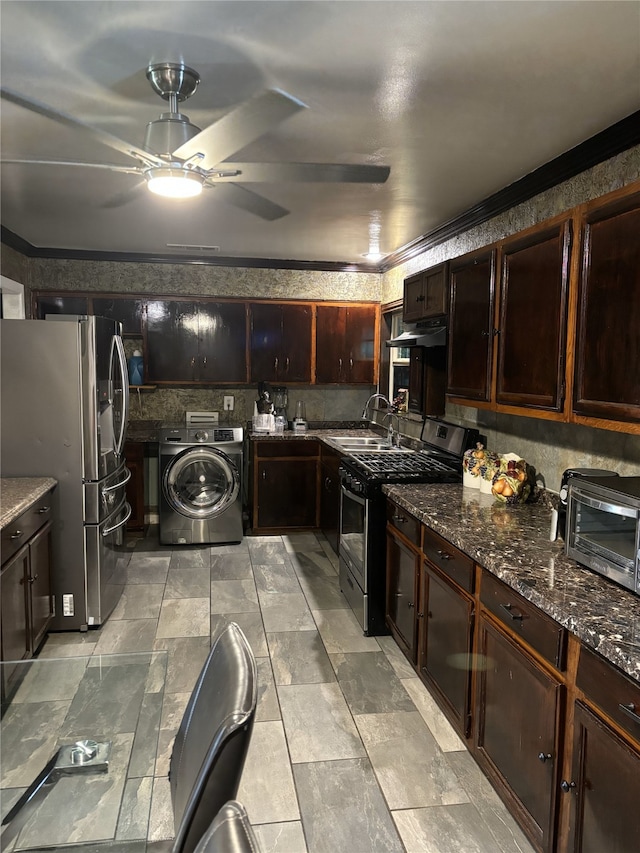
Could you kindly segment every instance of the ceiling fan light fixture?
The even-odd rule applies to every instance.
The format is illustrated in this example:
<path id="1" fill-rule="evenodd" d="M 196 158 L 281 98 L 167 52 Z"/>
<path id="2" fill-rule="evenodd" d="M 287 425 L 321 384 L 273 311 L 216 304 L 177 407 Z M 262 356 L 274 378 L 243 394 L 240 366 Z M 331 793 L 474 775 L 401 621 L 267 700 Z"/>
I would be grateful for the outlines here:
<path id="1" fill-rule="evenodd" d="M 197 196 L 202 192 L 203 184 L 203 178 L 198 174 L 186 169 L 166 167 L 168 168 L 152 168 L 145 173 L 148 189 L 155 194 L 170 198 L 189 198 Z"/>

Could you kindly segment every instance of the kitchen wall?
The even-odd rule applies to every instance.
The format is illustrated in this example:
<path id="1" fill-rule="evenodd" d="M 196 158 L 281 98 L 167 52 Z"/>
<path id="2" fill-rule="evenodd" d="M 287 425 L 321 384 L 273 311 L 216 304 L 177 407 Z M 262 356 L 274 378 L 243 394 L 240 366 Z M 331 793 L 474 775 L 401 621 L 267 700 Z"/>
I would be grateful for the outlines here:
<path id="1" fill-rule="evenodd" d="M 146 293 L 154 296 L 183 295 L 251 298 L 380 301 L 381 276 L 373 273 L 328 272 L 221 267 L 198 264 L 174 264 L 46 259 L 31 259 L 28 264 L 27 299 L 30 303 L 30 289 L 65 290 L 70 289 L 125 293 Z M 236 397 L 232 422 L 245 424 L 253 413 L 253 404 L 257 396 L 255 388 L 196 388 L 159 389 L 152 392 L 134 392 L 132 399 L 132 419 L 183 423 L 185 411 L 219 411 L 223 423 L 223 395 L 232 394 Z M 307 416 L 309 420 L 349 420 L 358 418 L 368 397 L 375 389 L 369 386 L 340 388 L 308 386 L 290 389 L 290 418 L 297 399 L 307 402 Z M 128 342 L 128 354 L 142 342 Z"/>
<path id="2" fill-rule="evenodd" d="M 553 422 L 540 419 L 501 414 L 462 406 L 448 405 L 445 417 L 455 422 L 477 427 L 486 436 L 489 449 L 499 452 L 516 452 L 536 468 L 550 490 L 558 491 L 563 470 L 568 467 L 610 468 L 624 475 L 640 475 L 640 436 Z M 456 257 L 510 235 L 576 206 L 640 179 L 640 145 L 599 165 L 418 256 L 385 274 L 382 283 L 382 303 L 392 302 L 402 297 L 403 281 L 405 277 L 442 261 Z M 419 424 L 405 420 L 403 432 L 415 437 L 419 434 Z M 532 345 L 535 345 L 535 326 L 532 318 Z"/>

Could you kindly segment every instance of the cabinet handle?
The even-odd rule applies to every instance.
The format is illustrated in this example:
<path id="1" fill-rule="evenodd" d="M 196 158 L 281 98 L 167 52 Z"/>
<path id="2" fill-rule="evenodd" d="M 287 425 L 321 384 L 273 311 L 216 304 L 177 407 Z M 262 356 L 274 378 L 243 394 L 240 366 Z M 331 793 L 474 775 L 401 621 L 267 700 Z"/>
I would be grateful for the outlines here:
<path id="1" fill-rule="evenodd" d="M 420 612 L 418 612 L 417 615 L 418 618 L 424 618 L 424 613 Z"/>
<path id="2" fill-rule="evenodd" d="M 351 356 L 349 360 L 350 368 L 351 369 L 353 369 L 353 359 Z"/>
<path id="3" fill-rule="evenodd" d="M 327 492 L 330 488 L 332 483 L 332 479 L 331 478 L 327 476 L 324 482 L 325 490 L 327 490 Z"/>
<path id="4" fill-rule="evenodd" d="M 38 579 L 38 574 L 36 574 L 28 579 L 28 581 L 31 585 L 32 584 Z"/>
<path id="5" fill-rule="evenodd" d="M 538 754 L 538 759 L 543 763 L 547 762 L 552 760 L 552 754 L 548 753 L 546 755 L 543 751 Z"/>
<path id="6" fill-rule="evenodd" d="M 403 524 L 408 522 L 408 520 L 406 517 L 397 515 L 393 515 L 392 520 L 397 524 Z"/>
<path id="7" fill-rule="evenodd" d="M 50 506 L 43 506 L 45 507 L 41 507 L 38 511 L 38 514 L 44 514 L 49 512 L 50 510 Z"/>
<path id="8" fill-rule="evenodd" d="M 195 355 L 191 360 L 191 366 L 194 367 L 195 365 Z"/>
<path id="9" fill-rule="evenodd" d="M 343 362 L 341 356 L 338 360 L 339 364 L 339 368 L 340 372 L 342 370 L 342 366 Z"/>
<path id="10" fill-rule="evenodd" d="M 11 535 L 10 539 L 13 540 L 21 538 L 24 534 L 22 530 L 16 530 L 16 532 Z"/>
<path id="11" fill-rule="evenodd" d="M 416 605 L 412 602 L 408 602 L 407 604 L 408 608 L 414 608 L 415 606 Z"/>
<path id="12" fill-rule="evenodd" d="M 206 367 L 207 363 L 207 358 L 205 355 L 203 358 L 203 367 Z"/>
<path id="13" fill-rule="evenodd" d="M 287 372 L 288 374 L 289 368 L 290 360 L 288 356 L 285 359 L 285 372 Z"/>
<path id="14" fill-rule="evenodd" d="M 481 336 L 485 337 L 489 337 L 491 336 L 491 332 L 486 330 L 482 330 L 481 332 Z"/>
<path id="15" fill-rule="evenodd" d="M 266 480 L 266 472 L 264 469 L 262 472 L 262 479 L 265 480 Z"/>
<path id="16" fill-rule="evenodd" d="M 524 617 L 522 613 L 512 612 L 512 604 L 500 604 L 500 608 L 506 611 L 510 618 L 515 621 L 521 621 Z"/>
<path id="17" fill-rule="evenodd" d="M 277 355 L 274 359 L 274 370 L 277 371 L 278 367 L 278 363 L 279 361 Z"/>
<path id="18" fill-rule="evenodd" d="M 621 702 L 618 707 L 623 712 L 629 716 L 635 723 L 640 723 L 640 715 L 636 711 L 636 707 L 634 703 L 625 704 Z"/>
<path id="19" fill-rule="evenodd" d="M 563 780 L 560 785 L 561 789 L 564 793 L 569 793 L 572 789 L 576 788 L 576 784 L 574 781 L 568 782 L 570 781 Z"/>
<path id="20" fill-rule="evenodd" d="M 437 548 L 437 552 L 440 557 L 441 560 L 448 560 L 452 559 L 452 555 L 448 553 Z"/>
<path id="21" fill-rule="evenodd" d="M 418 302 L 422 302 L 426 299 L 425 298 L 424 294 L 421 294 L 416 297 L 416 301 Z"/>

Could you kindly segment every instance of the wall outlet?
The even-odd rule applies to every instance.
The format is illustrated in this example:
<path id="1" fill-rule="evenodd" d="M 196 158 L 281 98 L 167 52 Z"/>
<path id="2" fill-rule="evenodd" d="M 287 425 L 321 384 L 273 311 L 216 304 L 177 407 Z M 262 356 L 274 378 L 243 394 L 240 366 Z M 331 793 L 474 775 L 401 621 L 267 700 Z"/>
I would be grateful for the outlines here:
<path id="1" fill-rule="evenodd" d="M 228 396 L 225 395 L 223 399 L 223 407 L 224 411 L 234 411 L 234 397 L 230 395 Z"/>

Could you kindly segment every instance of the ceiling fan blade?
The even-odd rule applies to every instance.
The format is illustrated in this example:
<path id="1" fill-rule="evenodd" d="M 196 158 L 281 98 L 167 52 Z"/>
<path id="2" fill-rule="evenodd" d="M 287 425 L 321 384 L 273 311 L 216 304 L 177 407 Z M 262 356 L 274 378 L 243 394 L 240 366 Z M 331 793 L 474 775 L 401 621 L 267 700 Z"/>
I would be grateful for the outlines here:
<path id="1" fill-rule="evenodd" d="M 279 90 L 267 90 L 233 110 L 189 140 L 173 152 L 174 157 L 186 160 L 199 153 L 204 155 L 204 168 L 210 168 L 219 164 L 283 121 L 306 107 L 302 102 Z"/>
<path id="2" fill-rule="evenodd" d="M 205 183 L 205 186 L 215 190 L 216 198 L 235 206 L 268 221 L 273 221 L 288 215 L 290 211 L 252 191 L 233 183 Z"/>
<path id="3" fill-rule="evenodd" d="M 228 162 L 224 165 L 239 171 L 240 175 L 232 179 L 236 182 L 334 182 L 357 183 L 384 183 L 390 175 L 390 168 L 386 166 L 343 164 L 300 163 L 244 163 Z"/>
<path id="4" fill-rule="evenodd" d="M 147 184 L 145 179 L 108 199 L 99 206 L 103 209 L 110 209 L 120 207 L 125 205 L 142 195 L 142 191 L 146 190 Z"/>
<path id="5" fill-rule="evenodd" d="M 38 160 L 8 159 L 0 158 L 0 164 L 11 164 L 34 165 L 70 167 L 78 167 L 107 170 L 116 172 L 134 174 L 141 174 L 143 170 L 139 167 L 130 167 L 120 166 L 113 164 L 103 164 L 89 163 L 77 161 Z"/>
<path id="6" fill-rule="evenodd" d="M 53 109 L 37 101 L 22 96 L 8 89 L 0 88 L 0 95 L 3 99 L 71 128 L 82 132 L 88 138 L 107 146 L 148 165 L 161 166 L 166 165 L 165 161 L 141 148 L 126 142 L 111 134 L 88 125 L 69 115 Z"/>

